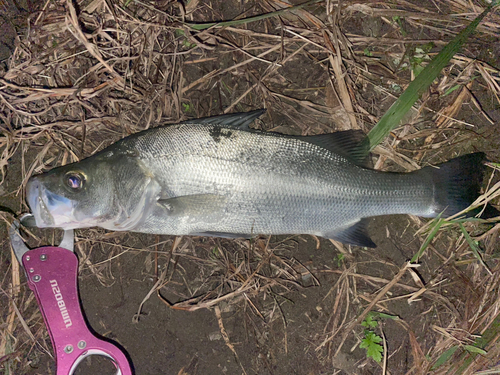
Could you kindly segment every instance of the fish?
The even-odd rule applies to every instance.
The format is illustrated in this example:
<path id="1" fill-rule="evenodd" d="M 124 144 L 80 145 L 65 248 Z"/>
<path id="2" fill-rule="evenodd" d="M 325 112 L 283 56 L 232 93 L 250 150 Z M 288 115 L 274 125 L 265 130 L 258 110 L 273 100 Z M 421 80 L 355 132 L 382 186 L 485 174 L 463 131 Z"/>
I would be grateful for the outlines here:
<path id="1" fill-rule="evenodd" d="M 360 133 L 352 130 L 312 136 L 292 136 L 252 129 L 248 126 L 265 111 L 255 111 L 203 118 L 145 130 L 124 138 L 88 158 L 30 177 L 26 187 L 26 197 L 37 228 L 56 227 L 66 229 L 98 227 L 114 231 L 128 231 L 153 234 L 251 238 L 256 235 L 309 234 L 363 247 L 376 247 L 366 230 L 370 218 L 389 214 L 409 214 L 429 218 L 448 217 L 465 209 L 477 198 L 483 182 L 485 154 L 478 152 L 458 157 L 435 167 L 430 165 L 409 173 L 382 172 L 366 166 L 366 155 L 360 146 Z M 492 216 L 497 213 L 492 206 L 488 216 Z"/>

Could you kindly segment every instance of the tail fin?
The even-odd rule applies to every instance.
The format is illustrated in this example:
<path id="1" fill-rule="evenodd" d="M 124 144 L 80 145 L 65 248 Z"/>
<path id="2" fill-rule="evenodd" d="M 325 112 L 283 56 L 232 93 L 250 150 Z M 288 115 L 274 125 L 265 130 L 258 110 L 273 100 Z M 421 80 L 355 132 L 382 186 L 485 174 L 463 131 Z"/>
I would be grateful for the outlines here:
<path id="1" fill-rule="evenodd" d="M 484 163 L 486 157 L 484 153 L 478 152 L 459 157 L 439 165 L 438 168 L 426 167 L 422 169 L 422 173 L 430 173 L 434 186 L 434 211 L 437 215 L 442 212 L 444 218 L 453 215 L 467 208 L 476 200 L 479 195 L 483 180 L 485 168 Z M 499 216 L 500 212 L 488 205 L 481 216 L 484 219 Z M 474 216 L 483 210 L 481 206 L 480 208 L 467 212 L 468 217 Z"/>

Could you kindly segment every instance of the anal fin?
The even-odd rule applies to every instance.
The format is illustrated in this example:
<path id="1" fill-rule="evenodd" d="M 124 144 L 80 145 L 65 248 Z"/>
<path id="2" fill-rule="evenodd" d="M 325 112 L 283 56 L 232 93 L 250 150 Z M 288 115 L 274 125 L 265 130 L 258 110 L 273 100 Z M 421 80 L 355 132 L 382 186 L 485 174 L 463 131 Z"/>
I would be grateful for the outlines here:
<path id="1" fill-rule="evenodd" d="M 339 241 L 343 243 L 352 245 L 372 248 L 376 248 L 376 244 L 372 241 L 367 232 L 367 227 L 369 219 L 365 218 L 352 225 L 339 231 L 337 231 L 330 233 L 326 233 L 322 236 L 329 238 Z"/>

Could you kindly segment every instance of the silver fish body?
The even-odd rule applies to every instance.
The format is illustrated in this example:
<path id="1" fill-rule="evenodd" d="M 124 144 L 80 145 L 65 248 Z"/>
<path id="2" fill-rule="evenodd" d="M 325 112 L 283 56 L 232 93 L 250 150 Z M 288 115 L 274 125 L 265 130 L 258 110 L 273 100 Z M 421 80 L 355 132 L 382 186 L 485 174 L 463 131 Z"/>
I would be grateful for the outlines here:
<path id="1" fill-rule="evenodd" d="M 386 173 L 365 168 L 352 161 L 348 154 L 353 146 L 348 133 L 311 137 L 291 137 L 272 133 L 244 130 L 212 117 L 208 122 L 204 119 L 152 129 L 125 138 L 104 150 L 80 162 L 61 167 L 30 179 L 27 188 L 27 198 L 38 227 L 78 228 L 96 226 L 112 230 L 175 235 L 210 235 L 231 237 L 250 236 L 256 234 L 312 234 L 357 245 L 374 246 L 365 231 L 365 218 L 390 214 L 410 214 L 432 218 L 444 211 L 447 216 L 467 207 L 475 197 L 482 181 L 482 153 L 473 154 L 444 163 L 441 169 L 427 168 L 411 173 Z"/>

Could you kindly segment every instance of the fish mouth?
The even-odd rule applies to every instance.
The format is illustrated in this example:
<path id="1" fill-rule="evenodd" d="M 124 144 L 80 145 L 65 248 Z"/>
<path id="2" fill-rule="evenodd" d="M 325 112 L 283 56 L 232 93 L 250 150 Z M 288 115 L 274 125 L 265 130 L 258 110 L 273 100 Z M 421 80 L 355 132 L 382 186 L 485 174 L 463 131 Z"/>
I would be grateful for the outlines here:
<path id="1" fill-rule="evenodd" d="M 67 223 L 71 216 L 73 206 L 69 199 L 56 194 L 45 188 L 38 178 L 34 177 L 28 181 L 27 188 L 27 201 L 35 220 L 36 226 L 40 228 L 55 227 L 63 227 L 63 224 Z"/>

